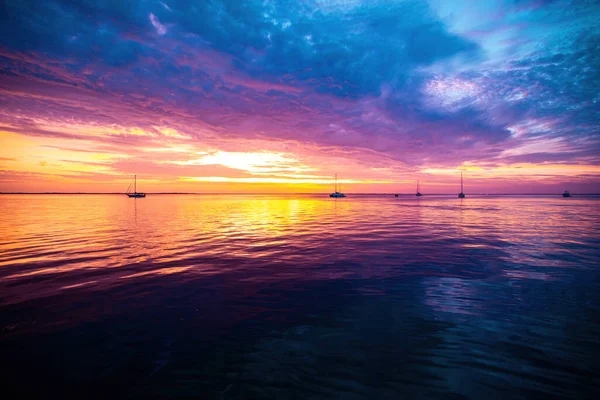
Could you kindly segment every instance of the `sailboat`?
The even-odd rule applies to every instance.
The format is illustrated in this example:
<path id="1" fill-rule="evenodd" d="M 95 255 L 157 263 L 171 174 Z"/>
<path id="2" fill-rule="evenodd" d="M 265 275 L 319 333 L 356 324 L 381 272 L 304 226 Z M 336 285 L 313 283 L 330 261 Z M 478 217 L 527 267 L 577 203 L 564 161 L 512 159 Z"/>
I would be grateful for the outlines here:
<path id="1" fill-rule="evenodd" d="M 137 190 L 137 184 L 136 186 L 137 181 L 137 177 L 138 176 L 134 175 L 134 179 L 132 183 L 131 182 L 129 186 L 126 193 L 130 198 L 142 198 L 146 197 L 146 193 L 138 193 Z M 133 184 L 133 186 L 134 191 L 133 192 L 129 192 Z"/>
<path id="2" fill-rule="evenodd" d="M 463 184 L 463 174 L 461 171 L 461 191 L 458 195 L 458 198 L 464 198 L 466 197 L 464 193 Z"/>
<path id="3" fill-rule="evenodd" d="M 417 189 L 416 196 L 419 197 L 423 195 L 421 194 L 420 191 L 419 181 L 417 181 Z"/>
<path id="4" fill-rule="evenodd" d="M 339 191 L 338 192 L 337 181 L 337 174 L 335 174 L 335 192 L 331 194 L 330 193 L 330 197 L 335 198 L 340 198 L 345 197 L 347 196 Z M 340 185 L 340 190 L 341 190 L 341 183 Z"/>
<path id="5" fill-rule="evenodd" d="M 563 197 L 572 197 L 569 191 L 567 190 L 565 190 L 563 194 Z"/>

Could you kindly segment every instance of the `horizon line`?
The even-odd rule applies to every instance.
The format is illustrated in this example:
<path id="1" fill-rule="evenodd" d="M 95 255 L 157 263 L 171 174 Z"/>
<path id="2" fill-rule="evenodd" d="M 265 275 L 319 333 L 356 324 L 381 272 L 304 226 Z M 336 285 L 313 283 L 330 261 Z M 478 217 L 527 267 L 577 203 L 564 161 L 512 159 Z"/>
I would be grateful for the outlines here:
<path id="1" fill-rule="evenodd" d="M 324 195 L 329 194 L 326 192 L 145 192 L 145 194 L 156 195 L 283 195 L 287 194 L 302 195 Z M 128 193 L 122 192 L 0 192 L 0 195 L 26 194 L 39 195 L 122 195 Z M 539 196 L 562 195 L 562 193 L 553 192 L 547 193 L 505 193 L 472 193 L 469 195 L 499 196 L 510 195 Z M 356 193 L 346 193 L 353 195 L 384 195 L 415 196 L 415 193 L 376 192 L 358 192 Z M 429 193 L 421 196 L 433 195 L 446 196 L 456 195 L 456 193 Z M 577 195 L 600 195 L 600 193 L 574 193 Z M 571 192 L 571 195 L 575 194 Z"/>

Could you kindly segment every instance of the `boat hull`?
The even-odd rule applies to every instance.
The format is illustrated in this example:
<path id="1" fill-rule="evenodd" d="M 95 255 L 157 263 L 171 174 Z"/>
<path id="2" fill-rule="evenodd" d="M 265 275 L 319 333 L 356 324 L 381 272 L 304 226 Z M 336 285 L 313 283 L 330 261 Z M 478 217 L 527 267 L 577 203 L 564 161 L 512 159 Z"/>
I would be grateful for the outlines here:
<path id="1" fill-rule="evenodd" d="M 146 194 L 144 193 L 134 193 L 130 194 L 127 194 L 128 197 L 133 198 L 145 198 L 146 196 Z"/>
<path id="2" fill-rule="evenodd" d="M 333 198 L 342 198 L 346 197 L 346 195 L 341 193 L 334 193 L 330 194 L 330 197 Z"/>
<path id="3" fill-rule="evenodd" d="M 458 198 L 465 198 L 466 197 L 464 193 L 459 193 L 458 196 Z"/>

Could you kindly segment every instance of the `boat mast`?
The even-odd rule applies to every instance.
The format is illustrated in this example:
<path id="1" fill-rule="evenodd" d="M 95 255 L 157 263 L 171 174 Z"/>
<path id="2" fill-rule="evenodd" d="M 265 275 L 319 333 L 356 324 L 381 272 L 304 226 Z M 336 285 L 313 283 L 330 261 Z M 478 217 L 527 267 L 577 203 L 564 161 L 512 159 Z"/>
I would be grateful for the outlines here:
<path id="1" fill-rule="evenodd" d="M 464 192 L 463 187 L 463 174 L 461 171 L 461 193 L 462 193 Z"/>
<path id="2" fill-rule="evenodd" d="M 419 189 L 419 181 L 418 179 L 417 188 L 417 192 L 418 194 L 420 190 Z"/>
<path id="3" fill-rule="evenodd" d="M 136 175 L 134 175 L 134 193 L 137 193 L 136 184 Z"/>
<path id="4" fill-rule="evenodd" d="M 334 192 L 337 193 L 337 174 L 335 174 L 335 183 Z"/>

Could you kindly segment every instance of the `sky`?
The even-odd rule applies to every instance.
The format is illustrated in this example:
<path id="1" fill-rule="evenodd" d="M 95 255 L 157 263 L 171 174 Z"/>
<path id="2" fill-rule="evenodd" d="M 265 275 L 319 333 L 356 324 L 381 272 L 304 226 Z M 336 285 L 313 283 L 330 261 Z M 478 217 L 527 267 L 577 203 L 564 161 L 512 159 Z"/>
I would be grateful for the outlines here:
<path id="1" fill-rule="evenodd" d="M 10 0 L 0 3 L 0 192 L 124 192 L 136 173 L 140 192 L 332 192 L 335 173 L 345 192 L 413 193 L 419 179 L 422 193 L 457 193 L 463 172 L 466 193 L 528 193 L 600 193 L 600 5 L 594 1 L 506 0 L 501 1 L 325 0 L 44 0 Z"/>

